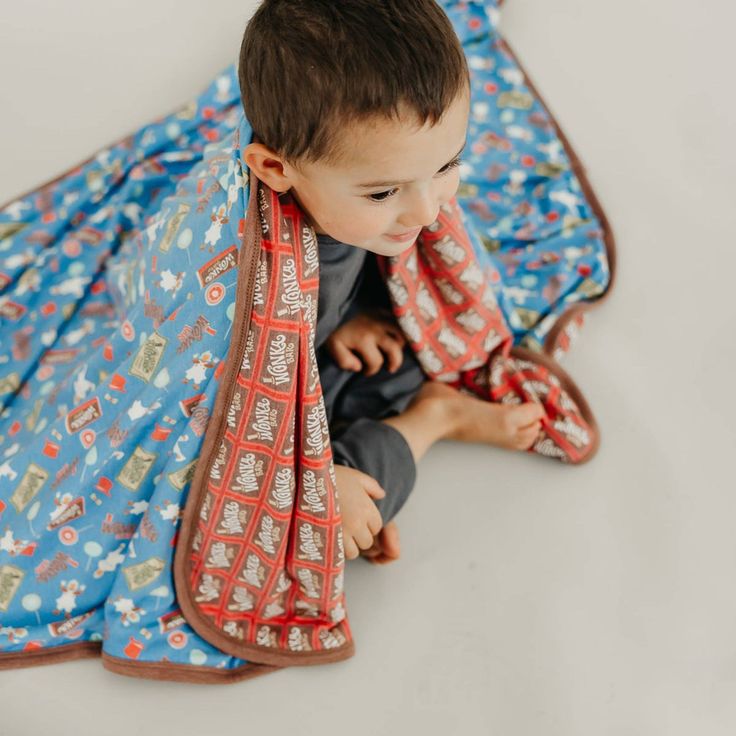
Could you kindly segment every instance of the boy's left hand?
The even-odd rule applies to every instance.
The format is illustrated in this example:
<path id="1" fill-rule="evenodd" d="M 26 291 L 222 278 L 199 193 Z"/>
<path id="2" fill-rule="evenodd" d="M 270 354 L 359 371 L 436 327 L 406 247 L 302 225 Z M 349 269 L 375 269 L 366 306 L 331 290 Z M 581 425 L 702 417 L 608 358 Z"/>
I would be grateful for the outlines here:
<path id="1" fill-rule="evenodd" d="M 388 360 L 388 370 L 392 373 L 399 369 L 403 361 L 403 348 L 406 343 L 406 339 L 395 324 L 388 320 L 365 314 L 360 314 L 333 331 L 326 343 L 329 352 L 339 367 L 345 370 L 360 371 L 365 364 L 364 374 L 370 377 L 379 371 L 384 361 L 384 353 Z"/>

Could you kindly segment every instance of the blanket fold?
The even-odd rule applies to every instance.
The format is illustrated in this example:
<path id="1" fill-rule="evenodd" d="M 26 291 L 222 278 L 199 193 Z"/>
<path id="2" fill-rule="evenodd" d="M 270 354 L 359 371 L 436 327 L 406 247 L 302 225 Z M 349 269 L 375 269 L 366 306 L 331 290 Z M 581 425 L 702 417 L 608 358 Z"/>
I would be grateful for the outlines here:
<path id="1" fill-rule="evenodd" d="M 176 553 L 174 571 L 179 602 L 188 621 L 201 636 L 230 654 L 263 664 L 282 665 L 337 661 L 353 654 L 353 644 L 346 618 L 343 585 L 344 553 L 328 428 L 314 350 L 319 278 L 317 240 L 289 194 L 279 197 L 250 173 L 250 199 L 239 273 L 233 341 L 223 376 L 227 389 L 219 393 L 193 481 Z M 244 475 L 250 467 L 256 468 L 257 482 Z"/>

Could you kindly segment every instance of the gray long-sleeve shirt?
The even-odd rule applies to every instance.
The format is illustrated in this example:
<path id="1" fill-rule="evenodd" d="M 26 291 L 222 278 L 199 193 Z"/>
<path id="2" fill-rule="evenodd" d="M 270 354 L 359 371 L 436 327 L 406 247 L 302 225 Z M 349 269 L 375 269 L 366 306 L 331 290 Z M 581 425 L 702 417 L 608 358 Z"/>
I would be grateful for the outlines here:
<path id="1" fill-rule="evenodd" d="M 373 255 L 365 250 L 337 241 L 327 235 L 319 235 L 320 282 L 315 344 L 335 463 L 358 469 L 375 478 L 386 491 L 386 497 L 375 501 L 385 524 L 397 514 L 413 489 L 416 479 L 416 466 L 411 450 L 404 436 L 397 429 L 379 420 L 403 412 L 416 394 L 426 377 L 409 347 L 405 347 L 402 365 L 393 375 L 384 367 L 372 377 L 341 369 L 333 360 L 324 344 L 335 329 L 367 307 L 390 307 L 390 300 Z"/>

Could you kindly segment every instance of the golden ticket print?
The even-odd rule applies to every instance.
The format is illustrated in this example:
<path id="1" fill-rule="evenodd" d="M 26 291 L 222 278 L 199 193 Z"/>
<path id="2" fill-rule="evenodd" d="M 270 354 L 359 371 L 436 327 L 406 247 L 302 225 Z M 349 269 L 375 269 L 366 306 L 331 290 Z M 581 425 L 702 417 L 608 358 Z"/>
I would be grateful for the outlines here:
<path id="1" fill-rule="evenodd" d="M 0 611 L 6 612 L 16 593 L 25 575 L 22 570 L 12 565 L 4 565 L 0 567 Z"/>
<path id="2" fill-rule="evenodd" d="M 129 589 L 134 591 L 149 584 L 158 578 L 165 567 L 165 561 L 158 557 L 152 557 L 147 560 L 138 564 L 122 569 Z"/>
<path id="3" fill-rule="evenodd" d="M 16 489 L 10 499 L 17 512 L 20 514 L 39 492 L 49 477 L 49 473 L 39 466 L 31 462 L 22 477 Z"/>
<path id="4" fill-rule="evenodd" d="M 151 468 L 155 460 L 158 456 L 158 453 L 150 453 L 137 446 L 121 470 L 117 477 L 118 481 L 127 488 L 132 491 L 137 491 Z"/>
<path id="5" fill-rule="evenodd" d="M 142 379 L 147 383 L 151 380 L 151 378 L 156 371 L 165 350 L 168 340 L 154 331 L 140 347 L 129 371 L 129 374 Z"/>

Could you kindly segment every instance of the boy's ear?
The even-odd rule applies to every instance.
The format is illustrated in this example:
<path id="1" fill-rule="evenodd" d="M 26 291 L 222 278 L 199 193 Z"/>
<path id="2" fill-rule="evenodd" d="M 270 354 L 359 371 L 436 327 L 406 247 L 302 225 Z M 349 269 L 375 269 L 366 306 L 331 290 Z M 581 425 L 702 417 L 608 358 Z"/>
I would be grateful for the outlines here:
<path id="1" fill-rule="evenodd" d="M 277 154 L 263 144 L 259 143 L 250 143 L 243 149 L 243 157 L 248 168 L 254 171 L 259 179 L 269 186 L 273 190 L 279 192 L 286 192 L 294 185 L 284 171 L 284 164 Z"/>

